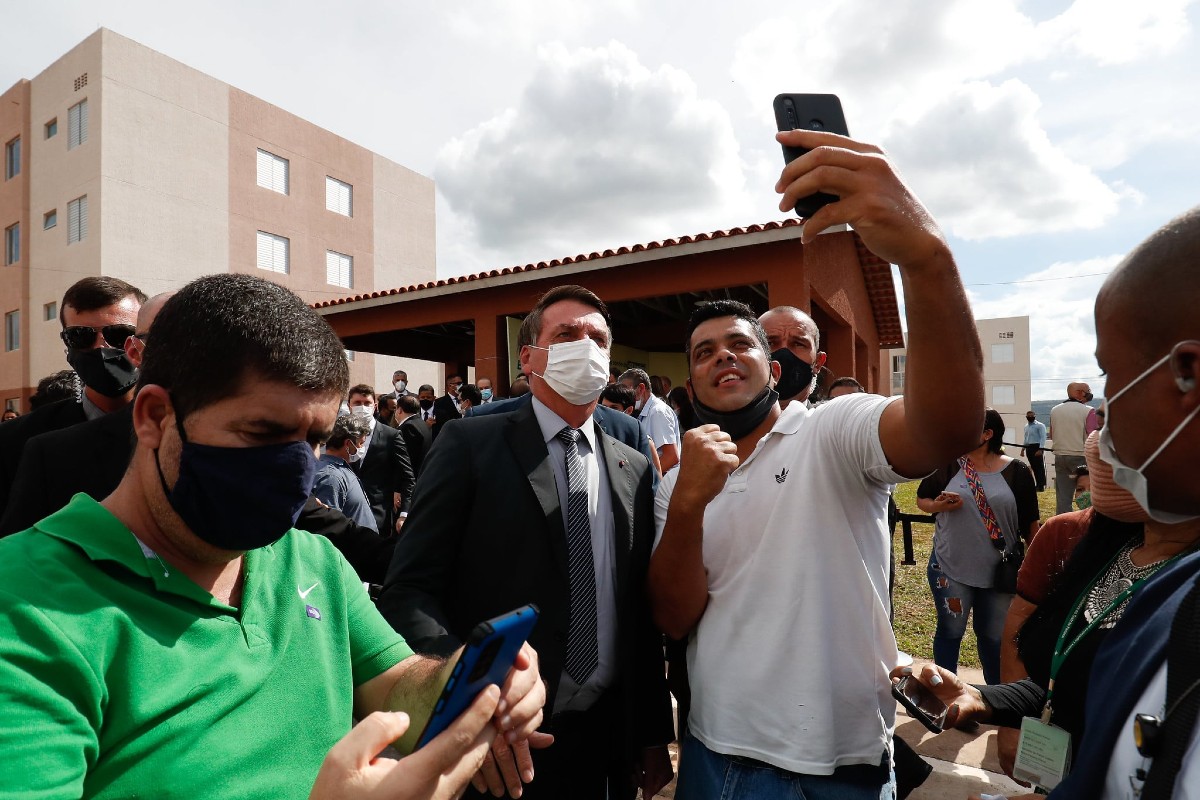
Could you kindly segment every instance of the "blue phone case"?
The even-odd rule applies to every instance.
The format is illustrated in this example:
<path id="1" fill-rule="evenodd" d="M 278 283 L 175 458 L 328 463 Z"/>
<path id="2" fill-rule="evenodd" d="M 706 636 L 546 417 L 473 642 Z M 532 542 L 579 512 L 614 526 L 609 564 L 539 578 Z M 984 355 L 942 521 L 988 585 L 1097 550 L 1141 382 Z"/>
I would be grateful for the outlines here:
<path id="1" fill-rule="evenodd" d="M 492 684 L 502 685 L 522 646 L 537 621 L 539 611 L 535 605 L 529 604 L 499 617 L 480 623 L 473 629 L 461 654 L 445 684 L 431 716 L 417 743 L 418 750 L 447 728 L 474 700 L 480 691 Z"/>

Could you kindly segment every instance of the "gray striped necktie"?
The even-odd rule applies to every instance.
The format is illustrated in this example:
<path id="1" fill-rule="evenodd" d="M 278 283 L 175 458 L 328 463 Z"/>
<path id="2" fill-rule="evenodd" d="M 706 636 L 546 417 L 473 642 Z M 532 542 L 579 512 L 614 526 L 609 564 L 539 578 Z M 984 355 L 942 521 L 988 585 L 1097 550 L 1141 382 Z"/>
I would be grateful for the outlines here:
<path id="1" fill-rule="evenodd" d="M 592 548 L 587 479 L 578 449 L 579 431 L 568 426 L 558 433 L 557 438 L 564 444 L 567 481 L 567 535 L 570 599 L 570 618 L 564 671 L 581 687 L 598 667 L 596 583 Z"/>

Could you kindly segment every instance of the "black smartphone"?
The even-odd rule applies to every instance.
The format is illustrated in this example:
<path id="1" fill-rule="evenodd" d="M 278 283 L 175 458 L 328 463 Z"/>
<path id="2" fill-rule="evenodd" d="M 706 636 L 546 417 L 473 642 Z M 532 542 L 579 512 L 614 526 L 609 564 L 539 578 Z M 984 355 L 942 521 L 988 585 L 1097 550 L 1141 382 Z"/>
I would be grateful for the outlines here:
<path id="1" fill-rule="evenodd" d="M 442 732 L 472 703 L 480 691 L 492 684 L 502 686 L 517 655 L 536 623 L 540 611 L 535 605 L 529 604 L 503 615 L 479 624 L 473 629 L 442 689 L 431 716 L 422 731 L 413 749 L 418 749 Z M 406 751 L 398 742 L 397 748 Z"/>
<path id="2" fill-rule="evenodd" d="M 776 96 L 773 105 L 778 131 L 787 131 L 799 129 L 830 132 L 848 136 L 849 132 L 838 96 L 831 94 L 781 94 Z M 822 207 L 839 199 L 836 195 L 818 192 L 798 200 L 795 206 L 796 214 L 806 219 L 812 216 Z M 783 145 L 784 161 L 788 163 L 806 153 L 808 149 Z"/>
<path id="3" fill-rule="evenodd" d="M 934 733 L 942 733 L 948 708 L 934 693 L 912 676 L 906 676 L 892 686 L 892 692 L 895 697 L 905 708 L 911 716 L 917 719 Z"/>

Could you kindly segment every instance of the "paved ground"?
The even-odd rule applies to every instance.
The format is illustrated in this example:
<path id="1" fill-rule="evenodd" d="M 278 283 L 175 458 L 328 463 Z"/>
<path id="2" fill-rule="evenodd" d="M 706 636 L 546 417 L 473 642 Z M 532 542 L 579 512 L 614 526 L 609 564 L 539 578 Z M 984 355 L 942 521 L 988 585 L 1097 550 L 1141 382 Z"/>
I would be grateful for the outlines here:
<path id="1" fill-rule="evenodd" d="M 971 733 L 951 729 L 937 735 L 930 733 L 920 722 L 909 718 L 902 707 L 897 707 L 896 734 L 901 737 L 934 766 L 934 770 L 925 783 L 909 796 L 909 800 L 965 800 L 970 796 L 982 793 L 1006 795 L 1028 792 L 1003 774 L 997 761 L 995 727 L 985 725 Z M 981 670 L 963 667 L 958 671 L 962 678 L 969 683 L 983 683 Z M 675 786 L 673 781 L 658 797 L 673 798 Z M 672 745 L 673 762 L 678 754 Z M 917 666 L 925 662 L 918 660 Z"/>

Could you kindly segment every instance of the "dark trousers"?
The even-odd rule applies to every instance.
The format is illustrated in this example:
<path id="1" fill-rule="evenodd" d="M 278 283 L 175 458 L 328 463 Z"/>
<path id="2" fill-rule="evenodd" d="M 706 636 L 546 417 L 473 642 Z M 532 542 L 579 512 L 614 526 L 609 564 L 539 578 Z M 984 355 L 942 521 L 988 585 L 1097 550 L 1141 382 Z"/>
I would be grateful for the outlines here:
<path id="1" fill-rule="evenodd" d="M 532 751 L 535 776 L 534 781 L 523 788 L 522 800 L 598 800 L 631 798 L 630 786 L 632 775 L 620 786 L 609 786 L 609 775 L 612 770 L 610 758 L 619 735 L 613 721 L 615 717 L 614 703 L 602 698 L 590 709 L 580 712 L 566 712 L 555 715 L 540 730 L 555 735 L 555 742 L 549 748 Z M 493 798 L 490 794 L 477 792 L 469 785 L 463 799 L 482 800 Z"/>
<path id="2" fill-rule="evenodd" d="M 1044 455 L 1044 451 L 1039 447 L 1035 445 L 1025 445 L 1025 453 L 1029 464 L 1033 472 L 1035 479 L 1036 491 L 1041 492 L 1046 488 L 1047 482 Z"/>

